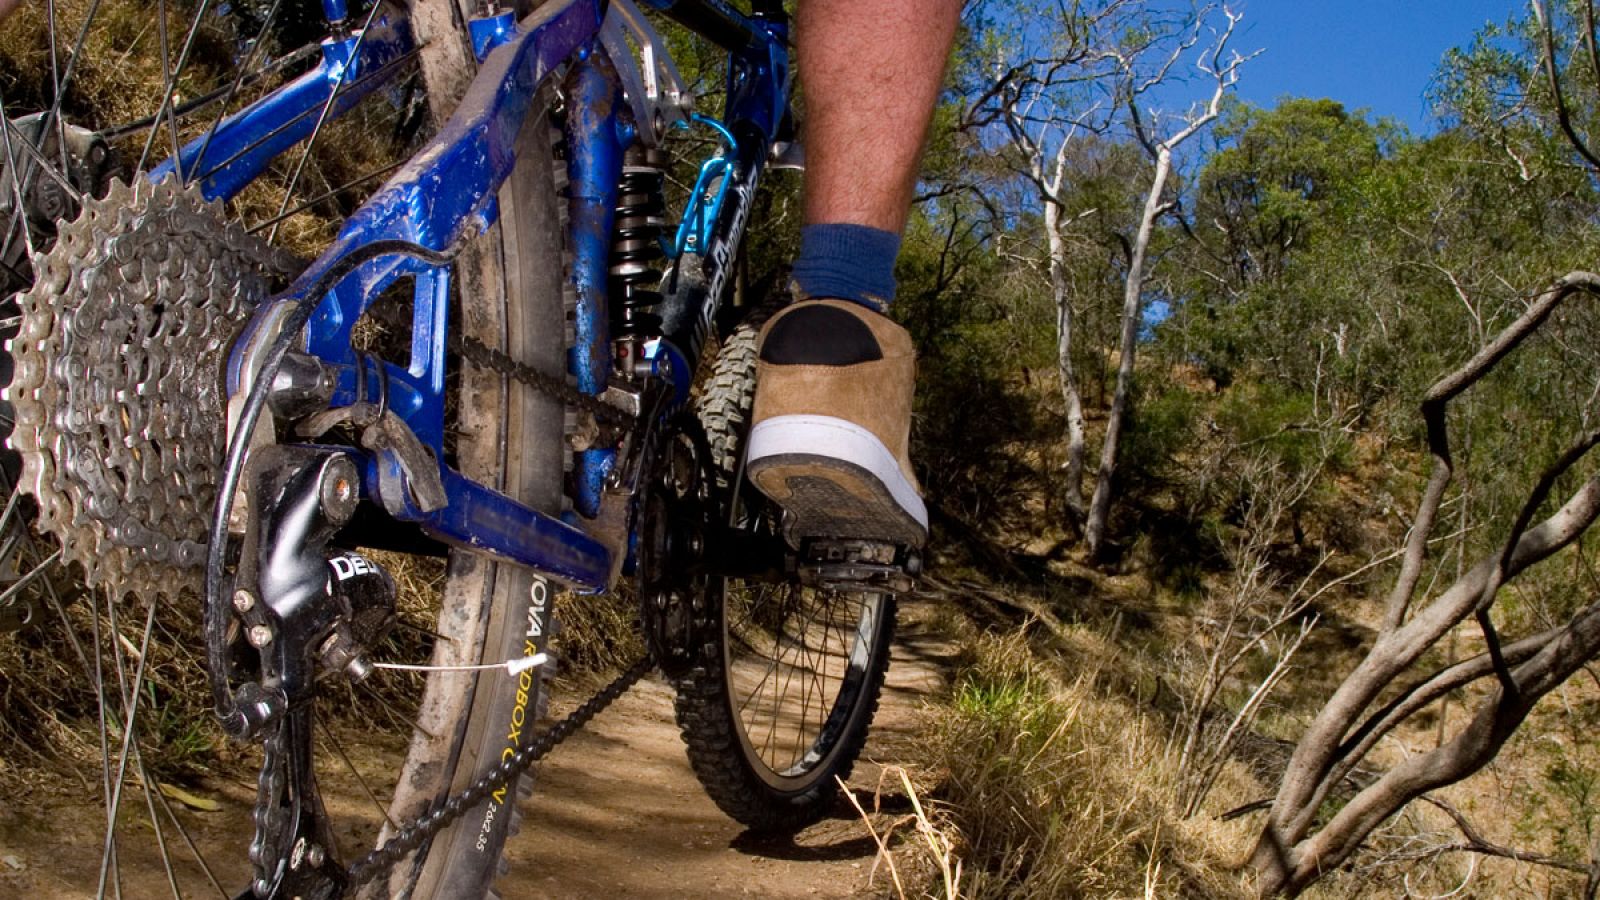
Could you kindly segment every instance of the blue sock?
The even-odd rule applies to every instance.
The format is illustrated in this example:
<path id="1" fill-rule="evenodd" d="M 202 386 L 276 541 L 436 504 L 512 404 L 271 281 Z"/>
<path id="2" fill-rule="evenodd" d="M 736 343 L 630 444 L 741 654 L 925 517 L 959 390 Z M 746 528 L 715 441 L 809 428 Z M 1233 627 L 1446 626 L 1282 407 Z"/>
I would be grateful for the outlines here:
<path id="1" fill-rule="evenodd" d="M 901 243 L 900 235 L 868 226 L 838 223 L 803 226 L 801 233 L 801 251 L 794 265 L 792 276 L 802 295 L 809 298 L 837 298 L 861 304 L 881 313 L 886 311 L 895 294 L 894 266 Z"/>

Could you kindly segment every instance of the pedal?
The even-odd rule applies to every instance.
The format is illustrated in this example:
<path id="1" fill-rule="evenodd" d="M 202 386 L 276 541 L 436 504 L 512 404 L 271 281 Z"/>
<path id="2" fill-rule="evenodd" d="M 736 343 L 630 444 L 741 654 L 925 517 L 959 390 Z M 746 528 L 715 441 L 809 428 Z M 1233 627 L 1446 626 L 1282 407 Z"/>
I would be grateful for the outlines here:
<path id="1" fill-rule="evenodd" d="M 797 573 L 802 584 L 821 589 L 840 591 L 880 591 L 900 593 L 911 591 L 921 570 L 920 556 L 905 547 L 889 543 L 861 540 L 811 539 L 804 543 L 798 560 Z"/>

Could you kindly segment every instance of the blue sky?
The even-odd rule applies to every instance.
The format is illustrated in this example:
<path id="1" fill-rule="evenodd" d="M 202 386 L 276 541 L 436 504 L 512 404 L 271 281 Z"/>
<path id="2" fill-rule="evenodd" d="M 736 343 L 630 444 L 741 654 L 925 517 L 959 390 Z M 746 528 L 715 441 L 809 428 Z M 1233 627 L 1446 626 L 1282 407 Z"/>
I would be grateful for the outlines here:
<path id="1" fill-rule="evenodd" d="M 1423 94 L 1442 55 L 1451 47 L 1466 45 L 1485 22 L 1503 23 L 1511 14 L 1524 12 L 1527 4 L 1514 0 L 1239 0 L 1232 6 L 1245 14 L 1237 46 L 1242 52 L 1262 47 L 1266 50 L 1244 69 L 1239 85 L 1240 97 L 1267 107 L 1283 96 L 1330 97 L 1353 109 L 1368 108 L 1374 115 L 1395 117 L 1417 132 L 1430 131 Z"/>

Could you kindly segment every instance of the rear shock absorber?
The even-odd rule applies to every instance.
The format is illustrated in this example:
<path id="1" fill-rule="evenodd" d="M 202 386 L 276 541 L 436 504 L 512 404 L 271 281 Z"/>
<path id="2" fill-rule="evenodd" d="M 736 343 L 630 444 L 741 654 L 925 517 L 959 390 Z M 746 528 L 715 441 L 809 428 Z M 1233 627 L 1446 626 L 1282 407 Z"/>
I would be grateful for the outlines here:
<path id="1" fill-rule="evenodd" d="M 612 312 L 611 327 L 617 370 L 625 376 L 646 373 L 645 344 L 660 337 L 662 320 L 654 311 L 662 296 L 658 288 L 662 273 L 654 264 L 664 256 L 659 240 L 665 226 L 664 175 L 666 156 L 662 151 L 635 145 L 626 151 L 620 180 L 608 280 Z"/>

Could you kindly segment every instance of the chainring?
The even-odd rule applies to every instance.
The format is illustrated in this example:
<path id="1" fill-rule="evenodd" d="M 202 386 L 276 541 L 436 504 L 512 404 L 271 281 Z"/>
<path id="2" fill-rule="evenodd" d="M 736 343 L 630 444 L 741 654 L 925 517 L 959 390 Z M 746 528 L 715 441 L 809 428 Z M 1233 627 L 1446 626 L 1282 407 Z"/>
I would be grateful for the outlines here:
<path id="1" fill-rule="evenodd" d="M 115 182 L 102 199 L 87 198 L 77 219 L 61 226 L 54 248 L 34 260 L 35 284 L 18 298 L 21 320 L 18 335 L 5 345 L 14 362 L 14 378 L 3 394 L 16 410 L 16 427 L 9 441 L 24 461 L 20 488 L 37 499 L 39 529 L 59 539 L 64 560 L 82 565 L 88 584 L 149 599 L 198 587 L 225 440 L 223 368 L 232 337 L 275 279 L 295 271 L 296 260 L 224 219 L 220 203 L 205 202 L 197 186 L 184 187 L 170 177 L 159 184 Z"/>
<path id="2" fill-rule="evenodd" d="M 668 677 L 679 677 L 697 662 L 710 617 L 705 606 L 706 578 L 703 569 L 706 536 L 727 519 L 717 489 L 711 448 L 697 417 L 684 413 L 671 420 L 649 464 L 639 513 L 636 584 L 644 638 L 651 657 Z"/>

